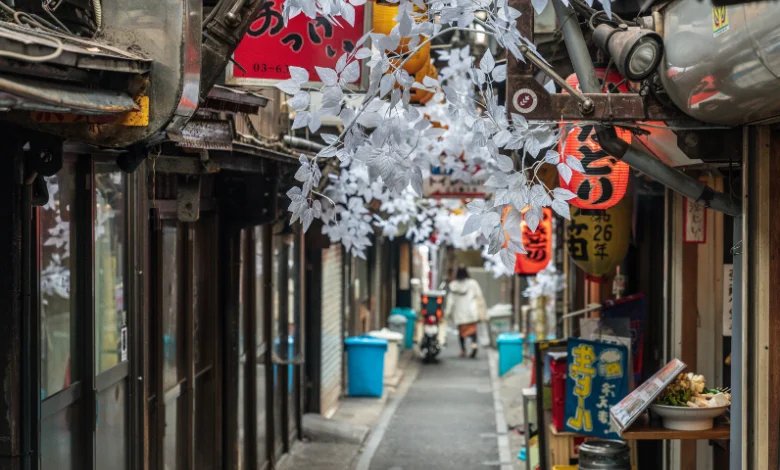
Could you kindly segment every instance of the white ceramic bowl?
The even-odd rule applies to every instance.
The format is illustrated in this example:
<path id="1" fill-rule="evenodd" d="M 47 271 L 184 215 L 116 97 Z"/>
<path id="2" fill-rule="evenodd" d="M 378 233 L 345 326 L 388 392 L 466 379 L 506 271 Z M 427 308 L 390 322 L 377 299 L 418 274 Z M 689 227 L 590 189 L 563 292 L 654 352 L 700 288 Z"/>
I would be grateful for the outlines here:
<path id="1" fill-rule="evenodd" d="M 688 431 L 698 431 L 711 429 L 714 425 L 714 419 L 724 414 L 730 406 L 700 408 L 673 406 L 657 404 L 651 404 L 651 410 L 662 418 L 663 426 L 668 429 Z"/>

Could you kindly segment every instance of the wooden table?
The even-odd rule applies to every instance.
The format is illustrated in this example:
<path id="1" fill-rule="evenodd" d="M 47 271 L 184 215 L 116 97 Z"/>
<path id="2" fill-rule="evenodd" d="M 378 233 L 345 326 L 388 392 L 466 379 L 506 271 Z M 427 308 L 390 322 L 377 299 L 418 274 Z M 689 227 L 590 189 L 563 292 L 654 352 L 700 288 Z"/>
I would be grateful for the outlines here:
<path id="1" fill-rule="evenodd" d="M 730 436 L 730 428 L 728 423 L 722 422 L 717 422 L 712 429 L 700 431 L 683 431 L 667 429 L 655 424 L 650 424 L 636 423 L 631 426 L 622 433 L 622 438 L 626 440 L 728 440 Z"/>

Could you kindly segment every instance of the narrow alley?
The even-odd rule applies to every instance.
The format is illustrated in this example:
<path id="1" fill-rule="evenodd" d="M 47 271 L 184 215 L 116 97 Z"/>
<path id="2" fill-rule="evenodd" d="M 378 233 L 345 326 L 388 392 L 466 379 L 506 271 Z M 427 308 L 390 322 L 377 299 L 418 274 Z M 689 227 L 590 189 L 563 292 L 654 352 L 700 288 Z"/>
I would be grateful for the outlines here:
<path id="1" fill-rule="evenodd" d="M 497 446 L 494 404 L 487 356 L 483 351 L 475 359 L 458 357 L 457 339 L 452 337 L 439 362 L 432 364 L 422 364 L 416 379 L 402 400 L 393 416 L 370 465 L 371 470 L 404 470 L 424 467 L 428 469 L 452 469 L 454 462 L 458 462 L 458 468 L 478 469 L 483 468 L 499 468 L 500 463 Z"/>

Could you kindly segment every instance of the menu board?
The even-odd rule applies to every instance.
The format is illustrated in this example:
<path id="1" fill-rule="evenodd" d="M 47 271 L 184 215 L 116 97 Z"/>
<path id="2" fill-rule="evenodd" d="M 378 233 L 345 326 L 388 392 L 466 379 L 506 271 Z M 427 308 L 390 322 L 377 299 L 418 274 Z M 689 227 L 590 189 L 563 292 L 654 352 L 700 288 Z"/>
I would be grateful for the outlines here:
<path id="1" fill-rule="evenodd" d="M 616 405 L 610 409 L 610 417 L 612 422 L 619 431 L 621 433 L 633 423 L 641 414 L 670 383 L 687 367 L 685 363 L 675 358 L 663 367 L 651 377 L 624 398 Z"/>

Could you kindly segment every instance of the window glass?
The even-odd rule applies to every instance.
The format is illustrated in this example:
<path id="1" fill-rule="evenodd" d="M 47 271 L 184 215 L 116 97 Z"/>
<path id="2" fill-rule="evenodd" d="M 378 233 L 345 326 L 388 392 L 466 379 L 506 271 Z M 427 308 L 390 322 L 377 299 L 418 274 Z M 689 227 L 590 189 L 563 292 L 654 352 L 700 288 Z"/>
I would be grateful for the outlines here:
<path id="1" fill-rule="evenodd" d="M 58 174 L 46 179 L 50 197 L 48 203 L 40 209 L 40 233 L 39 237 L 40 263 L 41 356 L 41 400 L 69 386 L 74 379 L 74 322 L 76 309 L 75 242 L 75 233 L 72 223 L 75 206 L 75 166 L 73 162 L 65 161 L 62 169 Z"/>
<path id="2" fill-rule="evenodd" d="M 123 173 L 113 164 L 96 162 L 95 166 L 94 225 L 94 290 L 95 312 L 95 356 L 97 373 L 103 372 L 123 361 L 127 361 L 127 351 L 120 348 L 121 337 L 126 334 L 126 300 L 125 289 L 126 211 L 125 207 L 126 179 Z"/>

